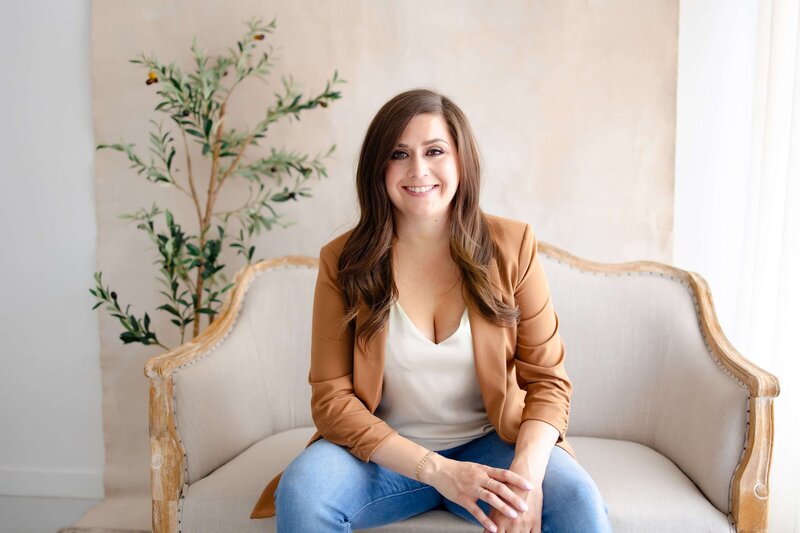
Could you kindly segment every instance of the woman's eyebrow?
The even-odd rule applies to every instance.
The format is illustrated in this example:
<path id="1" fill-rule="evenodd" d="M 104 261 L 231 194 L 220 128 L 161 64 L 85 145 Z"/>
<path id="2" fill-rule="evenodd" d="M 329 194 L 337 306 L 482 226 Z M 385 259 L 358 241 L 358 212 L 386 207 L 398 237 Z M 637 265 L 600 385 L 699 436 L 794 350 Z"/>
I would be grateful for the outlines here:
<path id="1" fill-rule="evenodd" d="M 438 142 L 442 142 L 449 145 L 449 143 L 448 143 L 442 139 L 438 138 L 434 138 L 423 142 L 422 144 L 424 145 L 428 145 L 438 141 Z M 396 147 L 404 147 L 404 148 L 408 147 L 407 145 L 402 143 L 398 143 Z"/>

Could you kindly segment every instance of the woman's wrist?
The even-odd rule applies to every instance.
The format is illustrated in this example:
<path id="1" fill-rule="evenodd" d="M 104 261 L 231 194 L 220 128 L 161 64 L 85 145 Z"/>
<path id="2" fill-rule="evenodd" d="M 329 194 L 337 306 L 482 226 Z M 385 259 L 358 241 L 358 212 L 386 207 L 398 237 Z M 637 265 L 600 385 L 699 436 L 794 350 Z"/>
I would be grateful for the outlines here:
<path id="1" fill-rule="evenodd" d="M 419 479 L 422 483 L 433 486 L 435 485 L 437 476 L 446 468 L 446 464 L 450 460 L 433 451 L 425 462 L 420 470 Z"/>
<path id="2" fill-rule="evenodd" d="M 542 470 L 541 463 L 537 463 L 526 459 L 517 459 L 516 457 L 509 467 L 510 470 L 522 476 L 532 484 L 535 486 L 541 486 L 543 482 L 544 474 Z"/>
<path id="3" fill-rule="evenodd" d="M 431 455 L 436 452 L 432 450 L 428 450 L 422 457 L 417 464 L 415 471 L 415 476 L 418 481 L 421 481 L 420 475 L 421 471 L 425 464 L 429 459 Z"/>

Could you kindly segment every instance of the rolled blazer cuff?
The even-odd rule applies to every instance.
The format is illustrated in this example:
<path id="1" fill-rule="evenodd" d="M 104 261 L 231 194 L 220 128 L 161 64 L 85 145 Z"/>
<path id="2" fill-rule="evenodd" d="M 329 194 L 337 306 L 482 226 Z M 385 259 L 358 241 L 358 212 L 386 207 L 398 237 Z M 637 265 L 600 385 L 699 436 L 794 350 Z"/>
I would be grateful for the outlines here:
<path id="1" fill-rule="evenodd" d="M 366 462 L 370 461 L 372 456 L 387 440 L 398 432 L 386 424 L 383 423 L 376 426 L 369 436 L 359 440 L 358 444 L 348 449 L 351 453 L 363 461 Z"/>
<path id="2" fill-rule="evenodd" d="M 537 420 L 545 422 L 556 428 L 559 434 L 556 444 L 561 442 L 565 439 L 568 426 L 568 414 L 559 406 L 555 406 L 543 405 L 531 402 L 526 404 L 523 409 L 523 413 L 521 419 L 523 423 L 526 420 Z"/>
<path id="3" fill-rule="evenodd" d="M 397 432 L 383 420 L 371 413 L 361 401 L 352 393 L 325 401 L 315 397 L 323 394 L 327 388 L 334 392 L 330 383 L 317 385 L 313 388 L 312 401 L 312 417 L 319 432 L 325 439 L 335 444 L 345 447 L 349 452 L 363 461 L 367 462 L 384 441 Z"/>

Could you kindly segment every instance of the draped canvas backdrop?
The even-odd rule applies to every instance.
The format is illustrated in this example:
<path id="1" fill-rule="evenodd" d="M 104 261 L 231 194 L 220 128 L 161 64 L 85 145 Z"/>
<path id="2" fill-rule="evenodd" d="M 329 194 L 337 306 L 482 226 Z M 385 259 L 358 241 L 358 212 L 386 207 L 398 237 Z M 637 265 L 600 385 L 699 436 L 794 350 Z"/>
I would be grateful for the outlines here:
<path id="1" fill-rule="evenodd" d="M 430 2 L 419 0 L 396 2 L 298 0 L 291 2 L 241 0 L 230 4 L 203 0 L 141 1 L 134 4 L 115 0 L 92 3 L 92 77 L 96 143 L 133 142 L 146 159 L 151 119 L 169 118 L 154 112 L 159 85 L 145 85 L 146 71 L 128 62 L 143 52 L 190 71 L 192 36 L 210 55 L 221 54 L 245 34 L 244 22 L 255 15 L 267 22 L 276 17 L 277 29 L 265 39 L 275 47 L 276 64 L 267 85 L 253 78 L 239 87 L 231 98 L 226 126 L 242 131 L 256 124 L 281 88 L 280 75 L 292 75 L 306 97 L 320 93 L 335 69 L 348 83 L 336 86 L 343 96 L 328 107 L 302 112 L 300 121 L 284 119 L 273 125 L 258 149 L 251 147 L 245 161 L 268 155 L 270 145 L 313 154 L 338 146 L 327 166 L 330 178 L 312 182 L 313 198 L 279 205 L 280 212 L 297 224 L 258 236 L 256 257 L 264 258 L 290 254 L 317 255 L 321 245 L 353 225 L 357 219 L 354 177 L 359 148 L 370 119 L 384 102 L 399 92 L 416 87 L 433 88 L 451 97 L 468 115 L 478 140 L 484 164 L 482 206 L 487 212 L 530 222 L 540 238 L 589 259 L 608 261 L 671 260 L 676 88 L 678 3 L 671 1 L 614 0 L 596 5 L 576 1 Z M 148 386 L 142 365 L 157 349 L 120 343 L 120 323 L 99 311 L 106 457 L 105 482 L 106 501 L 85 515 L 76 526 L 149 528 Z M 117 216 L 156 203 L 171 210 L 187 232 L 196 233 L 197 223 L 191 202 L 175 190 L 148 183 L 134 172 L 123 154 L 104 149 L 96 153 L 97 267 L 125 305 L 130 303 L 135 314 L 150 312 L 160 339 L 172 347 L 179 341 L 165 314 L 152 311 L 161 304 L 152 245 L 145 234 Z M 218 207 L 231 209 L 244 201 L 245 183 L 227 183 Z M 209 163 L 192 147 L 197 187 L 204 192 Z M 243 264 L 228 248 L 223 253 L 231 275 Z M 185 157 L 179 143 L 178 178 L 185 184 Z"/>

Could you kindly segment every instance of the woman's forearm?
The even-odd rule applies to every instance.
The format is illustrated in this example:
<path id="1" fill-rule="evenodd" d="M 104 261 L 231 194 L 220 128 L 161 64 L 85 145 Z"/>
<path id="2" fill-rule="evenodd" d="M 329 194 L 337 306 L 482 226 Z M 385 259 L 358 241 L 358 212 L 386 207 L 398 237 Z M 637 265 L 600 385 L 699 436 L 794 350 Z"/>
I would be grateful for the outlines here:
<path id="1" fill-rule="evenodd" d="M 370 456 L 369 460 L 412 479 L 416 479 L 416 469 L 420 461 L 430 450 L 396 433 L 389 438 Z M 444 458 L 434 453 L 429 456 L 420 472 L 421 481 L 429 483 L 433 473 L 441 466 Z"/>
<path id="2" fill-rule="evenodd" d="M 540 420 L 528 419 L 521 424 L 516 444 L 515 455 L 511 469 L 521 474 L 535 485 L 541 485 L 550 455 L 559 435 L 558 430 L 550 424 Z"/>
<path id="3" fill-rule="evenodd" d="M 527 420 L 522 423 L 516 443 L 515 454 L 511 469 L 521 474 L 535 485 L 541 485 L 550 454 L 559 434 L 557 429 L 548 423 L 538 420 Z M 371 455 L 371 461 L 412 479 L 416 479 L 416 469 L 419 462 L 430 450 L 396 433 L 389 438 Z M 420 473 L 420 479 L 427 484 L 444 465 L 446 458 L 434 453 L 426 461 Z"/>

